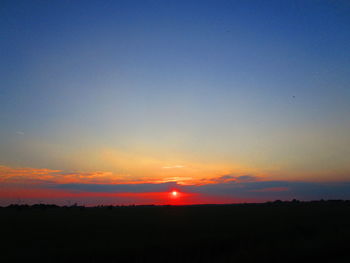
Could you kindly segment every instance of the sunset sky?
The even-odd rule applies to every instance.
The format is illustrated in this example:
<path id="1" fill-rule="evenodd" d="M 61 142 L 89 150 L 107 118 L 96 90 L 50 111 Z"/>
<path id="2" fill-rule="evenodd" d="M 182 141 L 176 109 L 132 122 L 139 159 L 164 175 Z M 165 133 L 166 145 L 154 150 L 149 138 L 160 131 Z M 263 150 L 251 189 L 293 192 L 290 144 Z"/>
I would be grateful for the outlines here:
<path id="1" fill-rule="evenodd" d="M 2 0 L 0 7 L 0 206 L 12 203 L 103 204 L 179 204 L 261 202 L 274 199 L 289 200 L 295 198 L 305 200 L 350 198 L 350 2 L 345 0 L 231 1 L 154 0 L 134 1 L 26 1 Z"/>

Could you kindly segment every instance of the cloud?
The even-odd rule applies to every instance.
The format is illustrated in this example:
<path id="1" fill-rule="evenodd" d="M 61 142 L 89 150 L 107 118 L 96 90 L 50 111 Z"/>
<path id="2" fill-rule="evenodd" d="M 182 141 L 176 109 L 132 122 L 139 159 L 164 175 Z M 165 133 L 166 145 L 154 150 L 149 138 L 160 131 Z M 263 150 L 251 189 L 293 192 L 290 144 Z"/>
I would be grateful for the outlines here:
<path id="1" fill-rule="evenodd" d="M 62 184 L 50 185 L 50 188 L 81 192 L 116 193 L 135 193 L 158 192 L 164 192 L 169 191 L 174 188 L 187 193 L 195 193 L 204 195 L 221 196 L 232 199 L 266 201 L 279 199 L 286 200 L 290 200 L 295 198 L 303 200 L 330 199 L 350 199 L 350 182 L 332 183 L 293 182 L 283 181 L 270 181 L 242 182 L 232 181 L 230 182 L 213 184 L 199 185 L 180 185 L 175 182 L 157 183 L 112 184 Z"/>
<path id="2" fill-rule="evenodd" d="M 290 189 L 287 187 L 273 187 L 269 188 L 266 188 L 255 190 L 252 191 L 261 192 L 278 192 L 287 191 Z"/>
<path id="3" fill-rule="evenodd" d="M 238 175 L 228 174 L 208 179 L 196 179 L 200 184 L 190 184 L 192 179 L 184 177 L 185 181 L 181 181 L 181 177 L 152 178 L 136 179 L 129 178 L 109 172 L 100 171 L 92 172 L 64 172 L 59 170 L 40 168 L 13 168 L 5 166 L 0 166 L 0 188 L 7 191 L 11 196 L 10 189 L 38 189 L 76 193 L 134 193 L 165 192 L 175 188 L 185 193 L 190 193 L 199 194 L 204 196 L 221 197 L 231 200 L 251 200 L 264 201 L 280 199 L 283 200 L 289 200 L 294 198 L 302 200 L 329 199 L 350 199 L 350 182 L 301 182 L 276 180 L 272 181 L 267 181 L 253 175 Z"/>
<path id="4" fill-rule="evenodd" d="M 18 135 L 22 135 L 21 136 L 25 134 L 23 131 L 18 131 L 14 132 Z"/>
<path id="5" fill-rule="evenodd" d="M 253 181 L 247 182 L 231 181 L 225 183 L 209 184 L 197 186 L 188 186 L 188 190 L 193 192 L 210 194 L 215 195 L 221 195 L 258 200 L 263 201 L 279 199 L 283 199 L 287 200 L 295 198 L 303 200 L 332 199 L 350 199 L 350 182 L 335 182 L 331 183 L 303 182 L 279 181 Z"/>
<path id="6" fill-rule="evenodd" d="M 57 184 L 50 187 L 57 189 L 61 189 L 73 191 L 94 192 L 117 193 L 134 193 L 157 192 L 164 192 L 169 191 L 173 188 L 179 186 L 173 182 L 165 183 L 154 184 L 150 183 L 128 184 Z"/>
<path id="7" fill-rule="evenodd" d="M 42 168 L 15 168 L 4 166 L 0 166 L 0 182 L 5 182 L 3 181 L 12 182 L 17 182 L 29 180 L 38 180 L 49 181 L 55 178 L 57 174 L 57 173 L 61 172 L 61 170 L 57 170 Z"/>
<path id="8" fill-rule="evenodd" d="M 42 181 L 49 181 L 55 183 L 99 183 L 103 184 L 112 183 L 123 183 L 135 181 L 136 180 L 128 180 L 128 176 L 122 175 L 117 175 L 113 173 L 104 171 L 84 172 L 63 172 L 62 170 L 58 170 L 42 168 L 32 168 L 28 167 L 20 168 L 14 168 L 6 166 L 0 166 L 0 182 L 15 183 L 23 183 L 27 182 L 31 180 Z"/>
<path id="9" fill-rule="evenodd" d="M 164 166 L 161 168 L 166 169 L 176 169 L 183 168 L 186 166 L 180 165 L 175 165 L 171 166 Z"/>
<path id="10" fill-rule="evenodd" d="M 213 178 L 214 181 L 218 183 L 223 183 L 231 181 L 235 181 L 236 180 L 235 176 L 229 175 L 223 175 L 225 176 L 216 177 L 218 178 Z"/>
<path id="11" fill-rule="evenodd" d="M 251 175 L 238 175 L 229 174 L 221 176 L 207 179 L 204 179 L 201 181 L 205 183 L 203 184 L 209 184 L 211 183 L 216 184 L 220 183 L 237 182 L 250 182 L 257 181 L 259 178 L 255 176 Z"/>
<path id="12" fill-rule="evenodd" d="M 244 175 L 242 176 L 237 176 L 236 179 L 238 182 L 253 182 L 258 180 L 258 177 L 251 175 Z"/>

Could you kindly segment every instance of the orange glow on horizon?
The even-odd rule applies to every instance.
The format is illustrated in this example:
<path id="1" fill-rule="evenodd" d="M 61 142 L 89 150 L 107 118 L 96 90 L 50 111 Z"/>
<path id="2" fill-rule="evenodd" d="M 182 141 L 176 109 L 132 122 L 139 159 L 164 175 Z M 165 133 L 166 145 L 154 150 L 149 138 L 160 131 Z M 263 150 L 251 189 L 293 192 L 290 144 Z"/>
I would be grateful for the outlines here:
<path id="1" fill-rule="evenodd" d="M 81 192 L 57 189 L 35 188 L 37 189 L 16 187 L 10 187 L 2 190 L 0 194 L 0 206 L 12 204 L 28 204 L 43 203 L 65 205 L 76 203 L 87 206 L 102 205 L 157 205 L 183 205 L 223 203 L 256 202 L 260 200 L 246 199 L 248 198 L 240 199 L 236 197 L 224 196 L 218 196 L 205 194 L 182 192 L 177 190 L 173 190 L 166 192 L 152 192 L 136 193 L 126 192 L 114 193 L 91 192 L 85 191 Z"/>

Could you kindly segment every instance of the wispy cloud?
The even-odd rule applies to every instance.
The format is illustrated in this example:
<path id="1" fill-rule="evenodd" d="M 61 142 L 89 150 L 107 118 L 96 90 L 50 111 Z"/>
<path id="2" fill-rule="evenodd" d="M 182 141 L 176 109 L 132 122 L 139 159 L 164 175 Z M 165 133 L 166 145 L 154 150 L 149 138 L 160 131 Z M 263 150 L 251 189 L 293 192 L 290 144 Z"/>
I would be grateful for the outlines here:
<path id="1" fill-rule="evenodd" d="M 162 192 L 169 191 L 173 188 L 179 186 L 173 182 L 168 183 L 160 183 L 156 184 L 150 183 L 128 184 L 77 184 L 79 183 L 73 184 L 59 184 L 52 186 L 52 188 L 59 189 L 74 191 L 92 192 L 119 193 L 134 193 L 157 192 Z"/>
<path id="2" fill-rule="evenodd" d="M 34 180 L 38 182 L 41 181 L 49 181 L 55 183 L 118 183 L 129 182 L 132 180 L 127 180 L 125 176 L 119 175 L 119 176 L 113 173 L 104 171 L 84 172 L 75 171 L 70 172 L 66 172 L 61 170 L 57 170 L 44 168 L 32 168 L 28 167 L 22 168 L 14 168 L 6 166 L 0 166 L 0 182 L 14 183 L 18 183 L 32 181 Z"/>
<path id="3" fill-rule="evenodd" d="M 186 166 L 180 165 L 175 165 L 171 166 L 164 166 L 161 168 L 166 169 L 176 169 L 183 168 Z"/>
<path id="4" fill-rule="evenodd" d="M 25 134 L 23 131 L 18 131 L 14 132 L 18 135 L 22 135 L 21 136 Z"/>
<path id="5" fill-rule="evenodd" d="M 49 181 L 56 178 L 56 175 L 62 170 L 57 170 L 42 168 L 14 168 L 6 166 L 0 166 L 0 182 L 8 181 L 11 182 L 18 182 L 22 180 L 45 180 L 43 181 L 49 180 Z"/>
<path id="6" fill-rule="evenodd" d="M 215 184 L 233 182 L 252 182 L 261 180 L 262 179 L 258 177 L 253 175 L 241 175 L 228 174 L 224 175 L 215 177 L 208 178 L 204 178 L 200 180 L 199 180 L 197 184 L 201 185 L 210 184 Z"/>

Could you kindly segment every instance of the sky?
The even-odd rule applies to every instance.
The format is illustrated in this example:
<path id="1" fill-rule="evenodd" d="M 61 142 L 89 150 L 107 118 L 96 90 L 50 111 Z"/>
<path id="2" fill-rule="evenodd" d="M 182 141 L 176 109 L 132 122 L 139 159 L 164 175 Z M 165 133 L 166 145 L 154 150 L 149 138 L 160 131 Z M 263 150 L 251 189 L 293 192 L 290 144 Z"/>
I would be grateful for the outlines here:
<path id="1" fill-rule="evenodd" d="M 261 202 L 278 199 L 287 200 L 294 198 L 305 200 L 350 198 L 350 2 L 345 0 L 304 0 L 272 1 L 214 0 L 74 1 L 29 1 L 3 0 L 0 5 L 0 205 L 41 202 L 63 204 L 74 202 L 87 205 L 108 204 L 179 204 Z M 179 192 L 175 197 L 170 192 L 175 190 Z"/>

